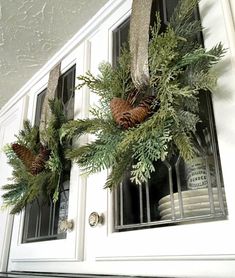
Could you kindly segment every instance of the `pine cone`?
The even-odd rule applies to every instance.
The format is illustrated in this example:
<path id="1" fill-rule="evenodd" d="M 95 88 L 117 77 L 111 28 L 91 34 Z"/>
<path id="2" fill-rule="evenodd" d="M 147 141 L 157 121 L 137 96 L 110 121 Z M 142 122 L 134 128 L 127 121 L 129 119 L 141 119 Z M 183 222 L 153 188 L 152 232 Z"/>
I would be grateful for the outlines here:
<path id="1" fill-rule="evenodd" d="M 122 114 L 120 117 L 120 124 L 123 128 L 127 129 L 128 128 L 133 127 L 138 124 L 142 123 L 152 112 L 151 108 L 152 104 L 152 103 L 155 98 L 154 96 L 150 96 L 145 98 L 141 101 L 140 102 L 138 106 L 130 110 L 123 113 Z"/>
<path id="2" fill-rule="evenodd" d="M 33 161 L 35 160 L 35 155 L 32 153 L 33 152 L 24 146 L 17 143 L 13 143 L 15 144 L 12 144 L 12 148 L 15 153 L 17 156 L 23 163 L 26 167 L 28 169 L 30 169 Z"/>
<path id="3" fill-rule="evenodd" d="M 33 175 L 36 175 L 44 170 L 45 166 L 45 162 L 49 159 L 50 151 L 48 149 L 41 145 L 40 148 L 40 153 L 36 156 L 34 161 L 33 161 L 31 166 L 30 171 Z"/>
<path id="4" fill-rule="evenodd" d="M 110 106 L 113 117 L 115 121 L 119 126 L 120 124 L 120 118 L 122 117 L 122 113 L 132 109 L 133 108 L 130 103 L 126 100 L 119 98 L 113 98 L 110 103 Z"/>
<path id="5" fill-rule="evenodd" d="M 129 102 L 129 101 L 118 98 L 115 98 L 111 100 L 110 105 L 111 111 L 113 116 L 116 123 L 125 129 L 136 126 L 138 124 L 142 123 L 152 112 L 151 106 L 152 106 L 153 101 L 155 98 L 154 96 L 150 96 L 145 98 L 141 101 L 137 107 L 133 108 Z"/>
<path id="6" fill-rule="evenodd" d="M 138 106 L 126 112 L 122 113 L 122 115 L 120 118 L 120 124 L 123 128 L 127 129 L 128 128 L 133 127 L 138 124 L 143 122 L 147 117 L 149 114 L 149 109 L 145 107 Z"/>

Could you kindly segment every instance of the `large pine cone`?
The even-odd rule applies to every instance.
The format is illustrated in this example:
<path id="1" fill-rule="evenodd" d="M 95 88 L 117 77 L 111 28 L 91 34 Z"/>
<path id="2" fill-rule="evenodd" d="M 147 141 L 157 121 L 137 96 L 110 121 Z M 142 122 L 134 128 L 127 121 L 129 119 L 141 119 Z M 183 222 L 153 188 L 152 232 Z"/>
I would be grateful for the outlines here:
<path id="1" fill-rule="evenodd" d="M 110 103 L 110 106 L 113 117 L 115 121 L 119 126 L 120 124 L 120 119 L 122 116 L 123 112 L 125 112 L 132 109 L 133 108 L 130 103 L 126 100 L 119 98 L 113 98 Z"/>
<path id="2" fill-rule="evenodd" d="M 31 166 L 30 171 L 33 175 L 36 175 L 43 171 L 45 167 L 45 162 L 49 159 L 50 151 L 45 147 L 41 145 L 40 148 L 40 153 L 36 156 L 34 161 L 33 161 Z"/>
<path id="3" fill-rule="evenodd" d="M 116 123 L 125 129 L 136 126 L 138 124 L 142 123 L 152 112 L 151 106 L 155 97 L 151 96 L 145 98 L 140 102 L 138 106 L 134 108 L 130 105 L 128 101 L 122 99 L 118 99 L 116 98 L 112 100 L 110 104 L 112 113 Z"/>
<path id="4" fill-rule="evenodd" d="M 12 148 L 15 153 L 20 160 L 21 160 L 28 170 L 29 169 L 30 169 L 32 164 L 35 159 L 36 156 L 33 154 L 31 150 L 30 150 L 26 147 L 17 143 L 13 143 L 15 144 L 12 144 Z"/>
<path id="5" fill-rule="evenodd" d="M 123 128 L 128 129 L 128 128 L 136 126 L 136 125 L 141 123 L 146 119 L 149 114 L 149 110 L 147 108 L 138 106 L 126 112 L 122 113 L 122 116 L 120 117 L 120 121 L 119 123 Z"/>

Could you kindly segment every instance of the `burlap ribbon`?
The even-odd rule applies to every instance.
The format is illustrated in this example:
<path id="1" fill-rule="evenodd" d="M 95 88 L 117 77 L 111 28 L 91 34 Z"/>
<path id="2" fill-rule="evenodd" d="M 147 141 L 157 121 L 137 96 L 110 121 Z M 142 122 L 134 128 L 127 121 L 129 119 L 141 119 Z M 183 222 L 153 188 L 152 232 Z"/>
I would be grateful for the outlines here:
<path id="1" fill-rule="evenodd" d="M 149 83 L 148 52 L 149 34 L 150 19 L 151 9 L 152 4 L 152 0 L 133 0 L 132 7 L 132 11 L 130 25 L 130 50 L 132 59 L 131 62 L 131 74 L 132 80 L 136 88 L 140 90 L 147 86 Z"/>
<path id="2" fill-rule="evenodd" d="M 51 111 L 49 105 L 49 99 L 54 99 L 56 95 L 58 83 L 60 75 L 60 73 L 61 63 L 59 63 L 51 70 L 49 76 L 48 85 L 42 107 L 41 118 L 39 128 L 40 134 L 42 134 L 47 126 L 48 120 L 50 119 L 51 115 Z"/>

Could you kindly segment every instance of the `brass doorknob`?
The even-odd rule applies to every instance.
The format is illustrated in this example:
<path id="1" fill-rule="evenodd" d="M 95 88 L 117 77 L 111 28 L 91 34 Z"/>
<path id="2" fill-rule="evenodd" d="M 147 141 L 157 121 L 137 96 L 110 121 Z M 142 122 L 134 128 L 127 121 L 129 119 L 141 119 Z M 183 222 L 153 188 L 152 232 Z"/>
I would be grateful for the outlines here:
<path id="1" fill-rule="evenodd" d="M 89 217 L 88 221 L 90 226 L 93 227 L 95 227 L 100 224 L 101 226 L 104 222 L 104 216 L 103 214 L 99 214 L 96 212 L 92 212 L 89 216 Z"/>
<path id="2" fill-rule="evenodd" d="M 69 231 L 69 232 L 73 231 L 74 227 L 74 222 L 73 220 L 69 220 L 65 219 L 66 220 L 60 220 L 59 223 L 59 227 L 60 231 L 64 232 Z"/>

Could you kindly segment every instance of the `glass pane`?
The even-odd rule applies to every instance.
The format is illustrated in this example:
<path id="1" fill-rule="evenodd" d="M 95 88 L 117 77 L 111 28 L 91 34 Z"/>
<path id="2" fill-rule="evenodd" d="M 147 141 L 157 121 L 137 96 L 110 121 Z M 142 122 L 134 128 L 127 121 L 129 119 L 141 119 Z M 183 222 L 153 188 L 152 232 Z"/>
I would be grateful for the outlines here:
<path id="1" fill-rule="evenodd" d="M 169 160 L 163 162 L 159 161 L 155 163 L 155 171 L 151 176 L 147 184 L 143 184 L 138 186 L 130 182 L 130 173 L 126 172 L 124 181 L 116 188 L 114 193 L 115 211 L 115 227 L 116 231 L 124 231 L 128 229 L 135 229 L 146 228 L 152 226 L 177 224 L 192 221 L 204 221 L 227 218 L 227 208 L 223 185 L 221 169 L 214 121 L 212 104 L 210 94 L 204 92 L 199 96 L 200 108 L 199 106 L 201 122 L 197 127 L 197 131 L 194 140 L 195 146 L 197 147 L 198 157 L 191 161 L 186 163 L 180 157 L 176 155 Z M 160 15 L 162 19 L 162 26 L 161 31 L 165 31 L 164 30 L 174 9 L 179 0 L 153 1 L 151 22 L 153 25 L 156 10 L 160 11 Z M 114 39 L 113 56 L 115 66 L 120 53 L 120 48 L 124 42 L 128 40 L 128 32 L 129 24 L 127 19 L 122 25 L 115 30 L 113 35 Z M 203 44 L 201 33 L 194 39 Z M 194 17 L 199 18 L 198 11 L 195 11 Z"/>
<path id="2" fill-rule="evenodd" d="M 39 126 L 42 110 L 42 105 L 45 97 L 46 91 L 45 89 L 44 91 L 43 91 L 38 95 L 37 100 L 36 110 L 35 117 L 35 125 L 38 126 Z"/>
<path id="3" fill-rule="evenodd" d="M 113 31 L 113 65 L 115 68 L 119 55 L 120 57 L 121 47 L 123 46 L 127 43 L 129 34 L 130 20 L 128 19 L 120 25 L 117 29 Z"/>
<path id="4" fill-rule="evenodd" d="M 52 200 L 46 202 L 43 197 L 36 201 L 26 207 L 25 214 L 24 225 L 23 242 L 27 242 L 47 240 L 56 239 L 66 238 L 66 233 L 60 230 L 59 225 L 59 221 L 67 219 L 68 213 L 69 185 L 70 171 L 71 165 L 67 165 L 66 169 L 64 169 L 62 178 L 61 183 L 62 183 L 60 192 L 59 199 L 55 205 Z M 72 119 L 74 116 L 74 99 L 75 77 L 75 66 L 74 66 L 61 76 L 59 80 L 58 88 L 57 92 L 59 97 L 62 101 L 63 106 L 68 119 Z M 45 97 L 46 91 L 45 89 L 43 92 L 38 95 L 37 101 L 37 105 L 35 117 L 35 124 L 39 125 L 40 121 L 43 101 Z"/>
<path id="5" fill-rule="evenodd" d="M 46 202 L 42 200 L 41 199 L 40 210 L 40 218 L 41 216 L 40 223 L 39 236 L 46 236 L 50 235 L 50 225 L 51 211 L 53 207 L 53 204 Z"/>
<path id="6" fill-rule="evenodd" d="M 25 231 L 27 239 L 28 238 L 34 238 L 36 235 L 37 228 L 38 206 L 36 202 L 35 202 L 27 206 L 25 216 L 25 220 L 27 220 L 27 227 L 25 227 L 26 231 Z"/>
<path id="7" fill-rule="evenodd" d="M 69 181 L 65 181 L 64 183 L 63 181 L 63 185 L 61 189 L 60 196 L 59 205 L 59 209 L 56 211 L 58 212 L 56 217 L 57 217 L 58 220 L 56 221 L 57 225 L 56 224 L 55 228 L 54 232 L 58 234 L 63 234 L 64 232 L 60 230 L 60 228 L 58 225 L 59 222 L 67 219 L 68 213 L 68 209 L 69 191 Z"/>
<path id="8" fill-rule="evenodd" d="M 64 110 L 68 120 L 73 119 L 74 115 L 74 100 L 75 80 L 75 66 L 74 66 L 60 77 L 58 93 L 58 97 L 62 100 L 64 106 Z"/>

